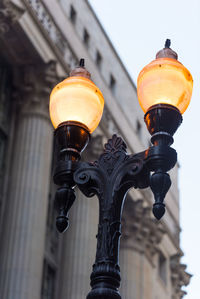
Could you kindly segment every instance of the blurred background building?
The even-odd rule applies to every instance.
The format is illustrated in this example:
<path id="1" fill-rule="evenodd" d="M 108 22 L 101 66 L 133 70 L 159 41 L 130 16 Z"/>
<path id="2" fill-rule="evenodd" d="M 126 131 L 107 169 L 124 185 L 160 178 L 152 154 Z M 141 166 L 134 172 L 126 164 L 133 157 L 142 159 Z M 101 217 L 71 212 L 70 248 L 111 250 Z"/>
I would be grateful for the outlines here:
<path id="1" fill-rule="evenodd" d="M 55 228 L 55 213 L 53 208 L 54 186 L 52 182 L 53 131 L 48 112 L 49 95 L 53 86 L 69 74 L 69 71 L 77 65 L 80 58 L 85 57 L 87 69 L 91 72 L 93 80 L 102 91 L 105 99 L 105 110 L 100 126 L 94 133 L 85 155 L 88 160 L 95 160 L 102 150 L 104 142 L 114 133 L 121 135 L 127 143 L 129 152 L 135 153 L 143 150 L 150 145 L 150 138 L 143 121 L 143 113 L 137 101 L 136 87 L 130 77 L 88 2 L 84 0 L 2 0 L 0 4 L 0 299 L 76 299 L 85 298 L 89 290 L 89 278 L 95 257 L 98 216 L 98 204 L 96 198 L 89 199 L 80 194 L 70 212 L 70 229 L 63 235 L 58 235 Z M 171 174 L 173 183 L 166 199 L 167 211 L 162 221 L 158 222 L 152 218 L 151 207 L 153 200 L 150 190 L 130 190 L 123 213 L 120 258 L 122 281 L 120 291 L 123 299 L 181 299 L 185 293 L 181 288 L 188 284 L 191 276 L 185 271 L 186 267 L 179 261 L 183 253 L 179 246 L 179 196 L 177 184 L 177 166 Z"/>

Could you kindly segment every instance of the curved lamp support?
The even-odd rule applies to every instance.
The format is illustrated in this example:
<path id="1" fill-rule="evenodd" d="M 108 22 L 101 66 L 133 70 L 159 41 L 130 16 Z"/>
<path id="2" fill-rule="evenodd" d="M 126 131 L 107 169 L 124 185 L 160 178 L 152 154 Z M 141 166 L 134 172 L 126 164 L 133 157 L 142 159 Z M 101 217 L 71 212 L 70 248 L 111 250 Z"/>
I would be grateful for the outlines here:
<path id="1" fill-rule="evenodd" d="M 167 172 L 175 166 L 177 159 L 176 151 L 170 147 L 173 141 L 173 135 L 180 124 L 182 120 L 180 112 L 169 105 L 158 105 L 153 107 L 145 114 L 145 121 L 149 131 L 152 136 L 151 140 L 153 145 L 146 150 L 134 155 L 128 155 L 126 149 L 126 145 L 122 138 L 114 134 L 105 145 L 104 151 L 97 161 L 91 163 L 79 161 L 81 152 L 86 146 L 89 140 L 90 135 L 87 129 L 78 124 L 72 123 L 65 123 L 58 128 L 55 132 L 57 155 L 57 159 L 54 176 L 54 182 L 61 186 L 57 191 L 55 198 L 55 204 L 59 214 L 56 221 L 57 228 L 59 232 L 65 231 L 68 226 L 68 213 L 75 199 L 74 187 L 77 186 L 87 198 L 97 194 L 99 201 L 99 221 L 97 239 L 97 247 L 96 258 L 91 277 L 91 285 L 92 289 L 86 299 L 121 299 L 118 289 L 120 285 L 120 269 L 118 260 L 119 254 L 119 243 L 121 232 L 121 218 L 124 200 L 129 189 L 133 187 L 139 189 L 150 187 L 155 197 L 155 202 L 153 206 L 153 213 L 158 220 L 164 215 L 165 209 L 164 198 L 171 185 L 171 181 Z M 171 117 L 169 122 L 167 115 Z"/>

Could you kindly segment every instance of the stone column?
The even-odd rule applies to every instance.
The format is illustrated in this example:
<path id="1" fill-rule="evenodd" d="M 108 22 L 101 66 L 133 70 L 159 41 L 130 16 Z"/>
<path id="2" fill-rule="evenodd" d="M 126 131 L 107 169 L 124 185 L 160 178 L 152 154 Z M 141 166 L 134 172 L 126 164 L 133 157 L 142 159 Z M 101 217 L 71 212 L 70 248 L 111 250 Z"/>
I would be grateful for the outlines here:
<path id="1" fill-rule="evenodd" d="M 143 292 L 144 285 L 143 278 L 143 254 L 136 251 L 130 248 L 126 248 L 122 246 L 120 252 L 120 260 L 121 276 L 122 282 L 121 280 L 121 285 L 120 292 L 123 299 L 144 299 Z"/>
<path id="2" fill-rule="evenodd" d="M 143 206 L 143 200 L 139 200 L 135 201 L 128 197 L 125 203 L 122 220 L 122 232 L 120 254 L 120 262 L 122 282 L 120 291 L 123 299 L 147 299 L 145 298 L 152 299 L 153 279 L 154 258 L 157 251 L 157 247 L 161 240 L 164 232 L 163 226 L 151 218 L 151 208 Z"/>
<path id="3" fill-rule="evenodd" d="M 55 65 L 53 62 L 43 66 L 30 66 L 19 70 L 16 75 L 18 110 L 13 145 L 13 149 L 9 183 L 3 222 L 3 232 L 1 238 L 0 267 L 0 293 L 2 299 L 40 299 L 42 274 L 44 250 L 46 221 L 50 175 L 50 171 L 52 156 L 53 133 L 48 114 L 48 108 L 49 94 L 54 81 L 55 71 Z"/>
<path id="4" fill-rule="evenodd" d="M 70 226 L 63 239 L 63 253 L 61 257 L 62 267 L 60 278 L 62 284 L 58 298 L 65 298 L 76 299 L 85 298 L 90 289 L 90 275 L 95 258 L 96 246 L 96 238 L 98 218 L 98 200 L 94 197 L 90 199 L 86 198 L 78 192 L 76 201 L 70 212 Z"/>
<path id="5" fill-rule="evenodd" d="M 66 298 L 75 299 L 86 298 L 87 295 L 90 289 L 90 275 L 92 271 L 92 266 L 95 260 L 96 248 L 96 238 L 98 222 L 98 216 L 99 212 L 98 201 L 97 197 L 87 198 L 82 195 L 80 191 L 76 190 L 77 197 L 74 204 L 71 209 L 69 215 L 70 225 L 68 230 L 64 233 L 63 240 L 63 252 L 61 258 L 61 271 L 60 275 L 61 285 L 60 293 L 57 297 L 62 299 Z M 102 152 L 102 137 L 98 135 L 94 138 L 92 138 L 86 150 L 87 156 L 85 159 L 89 161 L 94 161 L 98 155 Z"/>

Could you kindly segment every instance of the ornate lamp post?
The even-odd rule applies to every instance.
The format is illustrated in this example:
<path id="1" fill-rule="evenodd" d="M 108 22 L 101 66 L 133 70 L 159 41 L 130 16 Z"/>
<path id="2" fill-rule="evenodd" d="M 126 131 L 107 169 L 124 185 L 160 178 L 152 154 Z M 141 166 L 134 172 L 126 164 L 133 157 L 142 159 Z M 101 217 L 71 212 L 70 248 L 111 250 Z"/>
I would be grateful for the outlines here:
<path id="1" fill-rule="evenodd" d="M 101 92 L 90 79 L 90 74 L 84 67 L 84 62 L 82 58 L 78 67 L 70 73 L 70 77 L 61 82 L 53 89 L 50 99 L 50 116 L 55 129 L 56 153 L 56 165 L 54 175 L 54 183 L 60 186 L 57 191 L 55 199 L 56 206 L 59 214 L 56 220 L 56 225 L 59 232 L 65 231 L 68 226 L 68 213 L 75 199 L 74 187 L 78 186 L 85 196 L 90 197 L 96 194 L 99 200 L 99 218 L 96 259 L 91 276 L 91 285 L 92 289 L 86 299 L 120 299 L 121 297 L 118 291 L 120 284 L 120 270 L 118 261 L 119 245 L 119 239 L 121 232 L 121 215 L 126 194 L 131 187 L 138 188 L 146 188 L 150 186 L 155 198 L 155 202 L 153 206 L 153 213 L 157 219 L 161 218 L 165 212 L 164 198 L 171 185 L 171 181 L 167 172 L 175 166 L 177 159 L 177 152 L 170 147 L 173 142 L 173 136 L 182 121 L 182 113 L 186 110 L 191 98 L 193 82 L 191 74 L 177 59 L 177 54 L 170 47 L 170 41 L 167 40 L 164 49 L 158 52 L 155 59 L 140 72 L 138 79 L 138 94 L 139 102 L 145 114 L 144 120 L 151 137 L 152 146 L 140 153 L 133 155 L 128 155 L 126 151 L 126 145 L 122 138 L 115 135 L 106 143 L 104 151 L 96 162 L 80 162 L 81 153 L 86 147 L 89 141 L 91 133 L 95 130 L 99 123 L 103 112 L 104 100 Z"/>

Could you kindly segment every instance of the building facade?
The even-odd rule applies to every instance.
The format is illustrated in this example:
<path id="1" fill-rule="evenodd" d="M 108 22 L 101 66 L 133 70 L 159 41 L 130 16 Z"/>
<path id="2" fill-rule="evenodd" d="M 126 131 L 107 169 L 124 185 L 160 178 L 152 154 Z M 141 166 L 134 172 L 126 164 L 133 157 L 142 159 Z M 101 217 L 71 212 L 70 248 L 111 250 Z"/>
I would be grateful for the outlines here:
<path id="1" fill-rule="evenodd" d="M 68 75 L 70 70 L 76 66 L 81 57 L 85 57 L 87 69 L 91 72 L 93 80 L 103 93 L 105 100 L 105 110 L 99 127 L 94 133 L 84 158 L 93 162 L 102 151 L 103 143 L 114 133 L 120 134 L 127 144 L 129 152 L 135 153 L 149 147 L 150 137 L 143 122 L 143 113 L 139 106 L 137 99 L 136 88 L 87 0 L 1 0 L 0 5 L 0 299 L 76 299 L 85 298 L 89 290 L 89 279 L 96 252 L 96 236 L 98 220 L 98 204 L 96 198 L 85 198 L 77 189 L 77 199 L 70 212 L 70 227 L 64 235 L 58 235 L 55 228 L 55 213 L 53 203 L 55 188 L 52 182 L 53 154 L 53 130 L 49 117 L 48 109 L 49 95 L 52 87 Z M 186 267 L 180 261 L 182 254 L 179 243 L 180 228 L 179 223 L 179 196 L 177 182 L 177 166 L 171 173 L 173 184 L 166 197 L 167 211 L 162 221 L 158 222 L 154 220 L 150 210 L 153 200 L 150 190 L 131 190 L 127 197 L 123 213 L 120 261 L 122 280 L 120 291 L 123 299 L 181 299 L 185 293 L 182 287 L 188 285 L 191 275 L 185 271 Z"/>

